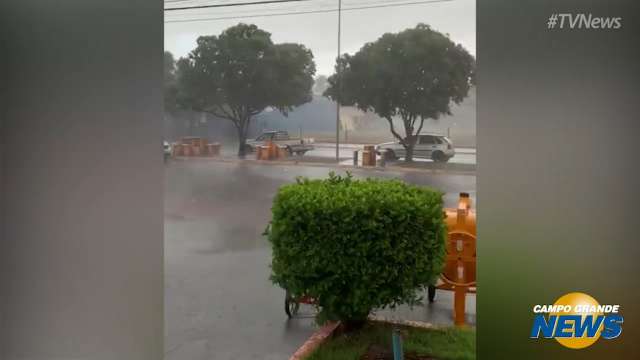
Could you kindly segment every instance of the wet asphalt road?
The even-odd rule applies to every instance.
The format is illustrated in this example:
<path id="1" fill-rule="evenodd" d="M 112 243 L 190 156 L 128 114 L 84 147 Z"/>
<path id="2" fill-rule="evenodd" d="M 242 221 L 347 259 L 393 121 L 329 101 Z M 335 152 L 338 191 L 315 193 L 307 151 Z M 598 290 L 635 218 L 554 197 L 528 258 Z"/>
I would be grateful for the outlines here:
<path id="1" fill-rule="evenodd" d="M 287 320 L 283 308 L 284 290 L 272 285 L 269 279 L 270 246 L 261 234 L 269 220 L 272 199 L 279 186 L 294 181 L 296 176 L 325 177 L 331 169 L 326 167 L 284 166 L 192 160 L 170 162 L 166 165 L 165 218 L 165 358 L 173 360 L 212 360 L 286 359 L 316 330 L 312 317 Z M 446 192 L 445 202 L 448 207 L 456 204 L 458 191 L 469 192 L 475 201 L 475 175 L 437 175 L 419 172 L 405 172 L 354 170 L 355 177 L 373 176 L 401 178 L 408 182 L 435 187 Z M 442 293 L 434 304 L 409 310 L 404 308 L 395 312 L 383 311 L 384 316 L 449 324 L 451 320 L 451 294 Z M 470 322 L 475 322 L 475 297 L 469 297 L 467 311 L 471 313 Z"/>

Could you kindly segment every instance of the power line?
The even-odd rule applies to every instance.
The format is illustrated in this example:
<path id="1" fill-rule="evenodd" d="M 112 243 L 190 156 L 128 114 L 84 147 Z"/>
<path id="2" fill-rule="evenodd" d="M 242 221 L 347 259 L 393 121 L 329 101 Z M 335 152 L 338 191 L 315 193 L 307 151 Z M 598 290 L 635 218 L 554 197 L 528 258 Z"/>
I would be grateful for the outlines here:
<path id="1" fill-rule="evenodd" d="M 201 5 L 178 7 L 165 8 L 164 11 L 190 10 L 194 9 L 215 8 L 223 7 L 242 6 L 254 5 L 265 4 L 284 3 L 289 2 L 297 2 L 312 1 L 310 0 L 264 0 L 262 1 L 245 2 L 237 3 L 227 3 L 219 4 Z"/>
<path id="2" fill-rule="evenodd" d="M 204 12 L 205 10 L 196 14 L 184 14 L 172 13 L 169 15 L 165 15 L 165 20 L 189 19 L 193 19 L 209 17 L 213 16 L 217 17 L 226 16 L 236 16 L 240 17 L 244 14 L 251 15 L 276 13 L 293 11 L 312 10 L 317 10 L 335 7 L 333 3 L 328 4 L 324 3 L 319 3 L 321 4 L 305 7 L 299 4 L 286 6 L 285 4 L 275 5 L 270 6 L 278 6 L 275 8 L 269 8 L 249 9 L 249 7 L 218 9 L 211 9 L 210 12 Z M 399 0 L 403 2 L 408 0 Z"/>
<path id="3" fill-rule="evenodd" d="M 277 13 L 293 11 L 305 11 L 330 9 L 336 7 L 337 0 L 315 0 L 297 4 L 294 2 L 290 4 L 272 4 L 263 6 L 258 8 L 246 7 L 242 7 L 238 8 L 232 7 L 221 9 L 203 9 L 195 13 L 168 13 L 164 16 L 166 20 L 193 19 L 203 18 L 215 16 L 215 17 L 230 16 L 241 16 L 244 14 L 249 14 L 251 15 Z M 413 0 L 342 0 L 342 7 L 370 6 L 373 5 L 401 3 Z M 225 0 L 234 2 L 238 0 Z"/>
<path id="4" fill-rule="evenodd" d="M 208 18 L 187 19 L 175 20 L 168 20 L 164 23 L 173 23 L 194 22 L 238 19 L 249 18 L 268 17 L 307 14 L 339 12 L 339 9 L 335 8 L 333 9 L 301 11 L 264 14 L 260 14 L 240 16 L 232 16 Z M 455 0 L 426 0 L 422 1 L 399 3 L 355 7 L 343 8 L 340 11 L 348 11 L 368 9 L 379 8 L 385 8 L 399 6 L 403 6 L 424 4 L 446 2 L 450 2 Z"/>
<path id="5" fill-rule="evenodd" d="M 211 0 L 164 0 L 165 5 L 166 4 L 177 3 L 188 3 L 186 2 L 196 3 L 193 5 L 199 4 L 203 5 L 210 1 Z M 218 2 L 222 3 L 225 3 L 234 0 L 221 0 Z"/>
<path id="6" fill-rule="evenodd" d="M 211 2 L 208 0 L 164 0 L 164 4 L 167 5 L 177 6 L 182 5 L 188 5 L 192 6 L 201 5 L 205 5 Z M 235 1 L 233 0 L 223 0 L 219 2 L 222 3 L 226 3 L 224 2 Z"/>

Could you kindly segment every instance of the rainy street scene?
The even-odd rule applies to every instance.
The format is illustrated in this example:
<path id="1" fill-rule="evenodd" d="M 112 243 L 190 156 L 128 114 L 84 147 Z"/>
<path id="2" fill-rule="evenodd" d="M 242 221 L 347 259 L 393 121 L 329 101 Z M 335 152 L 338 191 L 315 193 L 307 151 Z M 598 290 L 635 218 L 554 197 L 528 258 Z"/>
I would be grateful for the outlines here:
<path id="1" fill-rule="evenodd" d="M 476 119 L 475 2 L 466 0 L 417 2 L 353 0 L 261 1 L 165 0 L 165 20 L 163 152 L 165 171 L 164 221 L 165 359 L 185 360 L 310 359 L 438 359 L 475 359 L 476 291 Z"/>

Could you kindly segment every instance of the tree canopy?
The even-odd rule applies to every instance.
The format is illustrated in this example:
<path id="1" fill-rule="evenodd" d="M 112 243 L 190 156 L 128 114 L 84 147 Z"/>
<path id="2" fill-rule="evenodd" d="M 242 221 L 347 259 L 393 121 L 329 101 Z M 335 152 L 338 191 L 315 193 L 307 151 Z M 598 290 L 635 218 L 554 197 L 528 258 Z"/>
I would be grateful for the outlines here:
<path id="1" fill-rule="evenodd" d="M 311 91 L 315 69 L 312 52 L 302 45 L 290 43 L 273 44 L 270 34 L 254 25 L 239 24 L 225 30 L 218 36 L 202 36 L 197 39 L 197 46 L 188 56 L 178 61 L 178 77 L 179 103 L 185 107 L 212 114 L 218 117 L 232 121 L 238 132 L 240 145 L 239 154 L 244 155 L 247 132 L 252 117 L 269 107 L 277 109 L 286 115 L 290 110 L 311 100 L 312 95 Z"/>
<path id="2" fill-rule="evenodd" d="M 415 27 L 398 33 L 387 33 L 374 42 L 365 44 L 355 55 L 345 54 L 338 59 L 336 66 L 336 73 L 329 78 L 329 87 L 324 94 L 342 105 L 355 106 L 364 111 L 371 111 L 388 121 L 391 132 L 407 150 L 406 161 L 411 161 L 417 134 L 422 130 L 425 119 L 438 119 L 441 115 L 450 114 L 450 103 L 460 103 L 466 96 L 474 78 L 475 60 L 462 46 L 451 41 L 448 36 L 432 29 L 428 25 L 420 24 Z M 401 135 L 395 127 L 393 121 L 394 117 L 400 117 L 403 123 L 405 134 Z"/>
<path id="3" fill-rule="evenodd" d="M 329 84 L 328 83 L 328 77 L 324 75 L 320 75 L 315 78 L 313 88 L 313 93 L 317 95 L 322 95 L 326 90 Z"/>
<path id="4" fill-rule="evenodd" d="M 176 72 L 176 62 L 172 53 L 168 51 L 164 51 L 164 101 L 165 111 L 169 112 L 174 111 L 177 107 L 176 100 L 177 102 L 177 95 Z"/>

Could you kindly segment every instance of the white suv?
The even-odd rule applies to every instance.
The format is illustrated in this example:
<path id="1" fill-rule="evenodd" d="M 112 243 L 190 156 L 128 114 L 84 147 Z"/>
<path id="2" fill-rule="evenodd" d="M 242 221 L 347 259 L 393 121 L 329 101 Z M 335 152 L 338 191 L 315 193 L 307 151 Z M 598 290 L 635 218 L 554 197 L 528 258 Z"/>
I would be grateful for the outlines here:
<path id="1" fill-rule="evenodd" d="M 437 134 L 419 134 L 414 149 L 414 158 L 422 158 L 431 159 L 436 162 L 446 162 L 455 155 L 455 150 L 450 139 L 445 136 Z M 404 157 L 406 152 L 404 146 L 398 142 L 389 142 L 387 143 L 383 143 L 376 146 L 376 152 L 380 154 L 386 153 L 389 159 L 397 159 L 401 157 Z"/>

